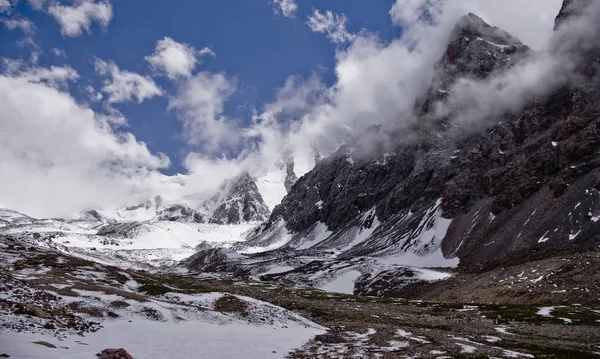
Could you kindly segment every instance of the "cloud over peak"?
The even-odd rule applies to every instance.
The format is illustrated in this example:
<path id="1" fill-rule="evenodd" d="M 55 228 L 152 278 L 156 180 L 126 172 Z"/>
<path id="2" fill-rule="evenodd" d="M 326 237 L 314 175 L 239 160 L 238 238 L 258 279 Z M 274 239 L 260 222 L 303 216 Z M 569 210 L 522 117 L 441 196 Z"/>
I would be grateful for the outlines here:
<path id="1" fill-rule="evenodd" d="M 177 42 L 170 37 L 166 37 L 161 40 L 157 41 L 154 53 L 150 56 L 145 57 L 145 59 L 155 71 L 163 73 L 170 79 L 174 79 L 182 77 L 190 77 L 194 69 L 199 62 L 198 57 L 205 55 L 215 56 L 215 53 L 210 49 L 205 47 L 200 51 L 190 45 Z"/>

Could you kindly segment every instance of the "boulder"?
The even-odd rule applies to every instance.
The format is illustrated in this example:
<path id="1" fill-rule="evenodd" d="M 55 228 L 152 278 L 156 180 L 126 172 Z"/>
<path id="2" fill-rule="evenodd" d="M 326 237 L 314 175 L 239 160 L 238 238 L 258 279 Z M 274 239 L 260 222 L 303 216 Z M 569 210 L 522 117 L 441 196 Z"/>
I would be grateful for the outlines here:
<path id="1" fill-rule="evenodd" d="M 101 352 L 96 355 L 101 359 L 133 359 L 133 358 L 125 349 L 121 348 L 117 349 L 105 349 Z"/>

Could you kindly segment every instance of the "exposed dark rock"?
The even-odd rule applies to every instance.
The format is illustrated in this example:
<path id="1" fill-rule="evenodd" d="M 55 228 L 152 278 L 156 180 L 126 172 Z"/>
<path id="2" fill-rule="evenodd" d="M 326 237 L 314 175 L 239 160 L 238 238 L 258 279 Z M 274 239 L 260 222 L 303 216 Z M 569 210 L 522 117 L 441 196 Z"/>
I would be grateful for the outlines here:
<path id="1" fill-rule="evenodd" d="M 196 223 L 203 223 L 204 221 L 203 216 L 199 213 L 191 208 L 183 205 L 176 204 L 162 210 L 158 214 L 157 219 L 160 220 L 181 222 Z"/>
<path id="2" fill-rule="evenodd" d="M 291 192 L 290 191 L 293 185 L 298 179 L 294 171 L 294 162 L 292 158 L 289 158 L 286 163 L 286 177 L 284 182 L 284 186 L 285 186 L 287 192 Z"/>
<path id="3" fill-rule="evenodd" d="M 138 234 L 138 230 L 144 225 L 138 222 L 116 222 L 103 226 L 98 230 L 97 234 L 101 236 L 117 237 L 124 238 L 134 238 Z"/>
<path id="4" fill-rule="evenodd" d="M 239 264 L 234 259 L 244 257 L 230 250 L 221 248 L 202 249 L 190 257 L 180 262 L 181 265 L 194 272 L 209 272 L 234 273 L 235 275 L 243 277 L 246 273 Z"/>

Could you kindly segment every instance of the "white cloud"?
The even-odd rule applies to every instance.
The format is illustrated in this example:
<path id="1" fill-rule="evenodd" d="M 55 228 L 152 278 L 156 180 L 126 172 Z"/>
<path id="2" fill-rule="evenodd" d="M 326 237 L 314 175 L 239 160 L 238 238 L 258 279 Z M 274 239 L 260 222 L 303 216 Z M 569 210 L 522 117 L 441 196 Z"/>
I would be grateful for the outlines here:
<path id="1" fill-rule="evenodd" d="M 76 81 L 79 77 L 78 73 L 70 67 L 62 67 L 52 66 L 48 68 L 27 66 L 21 61 L 7 59 L 3 59 L 3 64 L 5 69 L 4 76 L 12 78 L 17 78 L 25 81 L 29 83 L 42 83 L 49 87 L 57 89 L 66 88 L 70 82 Z"/>
<path id="2" fill-rule="evenodd" d="M 10 30 L 20 29 L 24 32 L 29 34 L 34 32 L 35 28 L 34 24 L 29 20 L 25 18 L 17 17 L 15 18 L 4 18 L 0 19 L 1 22 Z"/>
<path id="3" fill-rule="evenodd" d="M 10 14 L 12 10 L 12 5 L 10 1 L 8 0 L 0 0 L 0 14 Z"/>
<path id="4" fill-rule="evenodd" d="M 201 147 L 205 151 L 209 153 L 217 153 L 222 149 L 226 149 L 237 143 L 239 137 L 234 123 L 223 114 L 224 105 L 227 100 L 234 92 L 236 88 L 234 81 L 219 73 L 200 72 L 192 77 L 180 82 L 177 94 L 170 101 L 169 108 L 176 110 L 184 126 L 184 138 L 188 144 Z"/>
<path id="5" fill-rule="evenodd" d="M 144 144 L 136 140 L 132 133 L 116 133 L 108 122 L 88 108 L 79 105 L 69 93 L 48 85 L 46 80 L 62 78 L 66 81 L 73 78 L 72 69 L 36 69 L 18 74 L 0 75 L 0 141 L 0 171 L 2 178 L 0 189 L 0 205 L 22 211 L 35 216 L 49 216 L 68 215 L 87 207 L 113 206 L 143 198 L 154 191 L 145 188 L 147 181 L 157 181 L 162 177 L 155 171 L 170 164 L 164 155 L 153 155 Z"/>
<path id="6" fill-rule="evenodd" d="M 28 0 L 29 5 L 35 10 L 42 10 L 44 7 L 47 2 L 48 4 L 48 0 Z M 3 0 L 0 0 L 1 1 Z"/>
<path id="7" fill-rule="evenodd" d="M 61 32 L 64 36 L 73 37 L 79 36 L 85 31 L 91 33 L 91 26 L 93 22 L 99 23 L 102 27 L 106 28 L 111 21 L 113 13 L 111 4 L 109 1 L 79 0 L 74 6 L 64 6 L 57 3 L 52 3 L 48 9 L 49 14 L 53 16 L 61 26 Z M 40 1 L 33 1 L 32 6 L 42 8 L 44 3 Z"/>
<path id="8" fill-rule="evenodd" d="M 51 51 L 53 55 L 57 57 L 61 57 L 66 58 L 67 56 L 65 51 L 60 49 L 54 48 L 53 48 L 49 51 Z"/>
<path id="9" fill-rule="evenodd" d="M 282 15 L 286 17 L 291 18 L 295 16 L 295 13 L 298 7 L 295 1 L 296 0 L 272 0 L 274 6 L 277 12 L 282 14 Z"/>
<path id="10" fill-rule="evenodd" d="M 190 77 L 195 67 L 198 63 L 198 56 L 207 55 L 215 56 L 214 52 L 208 48 L 204 48 L 201 50 L 197 50 L 191 45 L 179 43 L 168 37 L 163 38 L 156 43 L 155 51 L 152 55 L 145 58 L 155 70 L 166 74 L 169 78 L 174 79 L 181 77 Z"/>
<path id="11" fill-rule="evenodd" d="M 107 62 L 97 59 L 95 63 L 96 70 L 99 74 L 111 77 L 105 81 L 102 91 L 108 95 L 107 103 L 109 104 L 125 102 L 135 100 L 140 103 L 147 99 L 164 94 L 158 86 L 150 77 L 145 76 L 124 70 L 119 69 L 115 63 L 111 62 Z"/>
<path id="12" fill-rule="evenodd" d="M 98 102 L 102 100 L 103 99 L 103 95 L 99 92 L 98 92 L 90 85 L 89 85 L 85 87 L 85 92 L 86 92 L 88 96 L 90 101 L 94 102 Z"/>
<path id="13" fill-rule="evenodd" d="M 333 42 L 338 44 L 348 42 L 354 39 L 355 35 L 348 33 L 346 27 L 347 17 L 343 14 L 335 14 L 328 10 L 323 13 L 316 9 L 313 9 L 313 14 L 308 17 L 307 25 L 315 32 L 324 33 Z"/>

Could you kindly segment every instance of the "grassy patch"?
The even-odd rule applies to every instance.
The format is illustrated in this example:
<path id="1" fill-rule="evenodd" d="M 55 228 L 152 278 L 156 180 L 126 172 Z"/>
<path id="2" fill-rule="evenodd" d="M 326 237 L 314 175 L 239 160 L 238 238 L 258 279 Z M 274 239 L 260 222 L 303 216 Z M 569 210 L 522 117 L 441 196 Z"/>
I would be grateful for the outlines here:
<path id="1" fill-rule="evenodd" d="M 586 307 L 568 306 L 555 306 L 549 316 L 543 316 L 538 314 L 540 306 L 508 306 L 486 305 L 481 308 L 487 317 L 493 319 L 501 319 L 509 321 L 515 321 L 533 323 L 548 323 L 565 324 L 564 318 L 571 320 L 573 324 L 600 325 L 600 313 Z"/>
<path id="2" fill-rule="evenodd" d="M 95 317 L 101 318 L 104 317 L 104 311 L 100 308 L 86 305 L 84 302 L 78 301 L 80 302 L 72 302 L 68 304 L 68 307 L 75 312 L 80 313 L 86 314 L 90 316 Z"/>
<path id="3" fill-rule="evenodd" d="M 564 307 L 560 306 L 562 307 L 557 307 L 552 311 L 551 315 L 561 321 L 563 320 L 559 318 L 566 318 L 572 320 L 574 324 L 582 324 L 600 326 L 600 311 L 595 311 L 589 308 L 583 307 Z"/>
<path id="4" fill-rule="evenodd" d="M 153 283 L 149 284 L 145 284 L 139 287 L 138 291 L 146 294 L 152 296 L 159 296 L 173 291 L 173 290 L 159 283 Z"/>
<path id="5" fill-rule="evenodd" d="M 111 307 L 116 308 L 123 309 L 121 308 L 126 308 L 130 306 L 130 304 L 124 301 L 120 300 L 115 300 L 117 301 L 112 301 L 110 304 Z"/>
<path id="6" fill-rule="evenodd" d="M 520 352 L 526 352 L 532 354 L 537 358 L 569 359 L 596 359 L 599 357 L 596 353 L 582 351 L 573 349 L 558 348 L 552 347 L 544 347 L 532 344 L 522 343 L 503 343 L 502 347 L 505 349 Z"/>
<path id="7" fill-rule="evenodd" d="M 248 316 L 248 304 L 244 301 L 234 296 L 228 295 L 224 295 L 215 301 L 214 306 L 214 310 L 224 313 L 231 313 L 238 314 L 244 317 Z"/>

